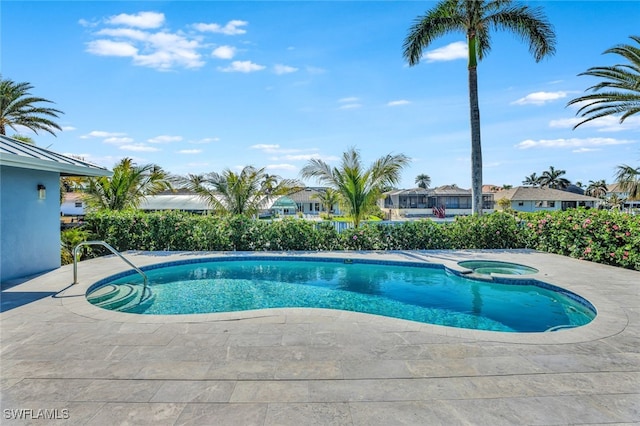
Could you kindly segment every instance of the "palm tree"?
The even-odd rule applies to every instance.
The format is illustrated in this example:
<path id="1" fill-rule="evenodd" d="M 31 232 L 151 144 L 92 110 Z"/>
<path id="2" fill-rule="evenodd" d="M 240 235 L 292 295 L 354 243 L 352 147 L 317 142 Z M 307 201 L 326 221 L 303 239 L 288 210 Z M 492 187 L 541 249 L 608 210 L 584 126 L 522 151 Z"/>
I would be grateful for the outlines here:
<path id="1" fill-rule="evenodd" d="M 55 136 L 54 130 L 62 130 L 58 124 L 51 120 L 51 118 L 57 118 L 62 112 L 56 109 L 36 105 L 39 103 L 51 103 L 53 102 L 43 98 L 31 96 L 29 92 L 33 87 L 28 82 L 17 83 L 9 79 L 3 79 L 0 75 L 0 135 L 6 135 L 6 128 L 9 127 L 16 131 L 16 126 L 23 126 L 33 131 L 37 134 L 39 130 L 43 130 Z"/>
<path id="2" fill-rule="evenodd" d="M 335 190 L 331 188 L 328 188 L 325 190 L 317 193 L 311 196 L 311 198 L 319 200 L 322 206 L 327 212 L 327 218 L 331 220 L 332 214 L 333 206 L 340 202 L 340 194 Z"/>
<path id="3" fill-rule="evenodd" d="M 626 200 L 626 199 L 621 197 L 614 193 L 610 195 L 606 202 L 609 207 L 610 208 L 616 210 L 621 210 Z"/>
<path id="4" fill-rule="evenodd" d="M 370 167 L 365 169 L 362 164 L 359 152 L 354 147 L 343 153 L 340 167 L 332 167 L 322 160 L 318 159 L 311 159 L 305 167 L 300 172 L 303 178 L 313 178 L 337 191 L 340 195 L 342 208 L 350 218 L 356 228 L 376 206 L 384 187 L 397 184 L 400 179 L 400 172 L 411 160 L 403 154 L 393 155 L 389 154 L 376 160 Z"/>
<path id="5" fill-rule="evenodd" d="M 121 210 L 133 208 L 137 208 L 147 195 L 153 195 L 163 191 L 172 189 L 171 178 L 160 166 L 153 164 L 148 164 L 140 166 L 136 165 L 131 158 L 123 158 L 113 169 L 113 176 L 107 177 L 87 178 L 87 183 L 85 189 L 85 198 L 89 209 L 98 209 Z"/>
<path id="6" fill-rule="evenodd" d="M 431 183 L 431 179 L 429 175 L 425 174 L 420 174 L 415 178 L 415 182 L 419 188 L 428 189 Z"/>
<path id="7" fill-rule="evenodd" d="M 540 177 L 534 172 L 523 180 L 522 183 L 525 186 L 529 186 L 538 187 L 540 184 Z"/>
<path id="8" fill-rule="evenodd" d="M 472 211 L 476 214 L 482 213 L 482 164 L 480 118 L 477 79 L 477 65 L 491 50 L 489 29 L 508 30 L 528 42 L 530 51 L 537 62 L 546 56 L 555 53 L 555 35 L 552 27 L 547 21 L 541 9 L 522 5 L 514 5 L 511 0 L 443 0 L 423 16 L 417 18 L 404 42 L 404 56 L 410 66 L 418 64 L 425 49 L 438 37 L 454 32 L 461 32 L 466 35 L 468 50 L 468 71 L 471 135 L 471 169 L 472 191 Z"/>
<path id="9" fill-rule="evenodd" d="M 260 210 L 267 207 L 268 203 L 284 195 L 288 195 L 301 187 L 297 181 L 290 179 L 282 179 L 278 176 L 265 173 L 265 168 L 256 168 L 252 166 L 246 166 L 238 174 L 226 168 L 222 173 L 213 172 L 205 175 L 188 175 L 183 184 L 186 188 L 198 194 L 218 212 L 223 214 L 244 215 L 250 217 L 258 214 Z"/>
<path id="10" fill-rule="evenodd" d="M 605 51 L 604 54 L 611 53 L 618 54 L 628 61 L 628 63 L 605 67 L 593 67 L 580 74 L 604 79 L 605 80 L 587 89 L 595 92 L 572 100 L 567 104 L 567 106 L 579 103 L 586 103 L 577 111 L 577 115 L 586 119 L 575 125 L 574 129 L 585 123 L 598 118 L 611 115 L 620 115 L 620 123 L 622 123 L 629 117 L 640 112 L 640 36 L 634 36 L 629 37 L 636 42 L 638 46 L 623 44 L 615 46 Z"/>
<path id="11" fill-rule="evenodd" d="M 604 198 L 607 193 L 607 185 L 605 180 L 600 180 L 596 181 L 590 180 L 585 192 L 587 195 L 598 198 Z"/>
<path id="12" fill-rule="evenodd" d="M 617 167 L 617 171 L 615 177 L 617 182 L 622 190 L 628 193 L 628 200 L 640 200 L 640 167 L 636 168 L 623 164 Z"/>
<path id="13" fill-rule="evenodd" d="M 562 176 L 567 172 L 564 170 L 558 170 L 551 166 L 548 171 L 544 171 L 540 177 L 539 182 L 541 187 L 544 187 L 556 189 L 565 189 L 570 185 L 570 181 Z"/>

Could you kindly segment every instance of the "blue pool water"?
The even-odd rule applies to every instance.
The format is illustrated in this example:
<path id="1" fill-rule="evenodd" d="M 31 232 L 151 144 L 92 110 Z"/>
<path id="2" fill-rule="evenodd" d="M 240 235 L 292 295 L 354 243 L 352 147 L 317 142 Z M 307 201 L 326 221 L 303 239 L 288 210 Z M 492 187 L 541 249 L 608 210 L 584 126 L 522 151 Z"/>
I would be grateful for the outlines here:
<path id="1" fill-rule="evenodd" d="M 382 264 L 358 260 L 350 264 L 334 259 L 299 260 L 266 258 L 228 258 L 147 269 L 152 297 L 143 303 L 135 302 L 117 308 L 122 311 L 141 314 L 182 314 L 228 312 L 269 308 L 298 307 L 328 308 L 382 315 L 433 324 L 464 328 L 512 332 L 537 332 L 567 328 L 588 324 L 595 316 L 595 311 L 589 303 L 575 294 L 535 280 L 501 282 L 470 279 L 452 273 L 441 265 L 389 262 Z M 106 285 L 117 286 L 127 283 L 140 286 L 142 278 L 136 273 L 98 283 L 89 289 L 88 296 Z"/>

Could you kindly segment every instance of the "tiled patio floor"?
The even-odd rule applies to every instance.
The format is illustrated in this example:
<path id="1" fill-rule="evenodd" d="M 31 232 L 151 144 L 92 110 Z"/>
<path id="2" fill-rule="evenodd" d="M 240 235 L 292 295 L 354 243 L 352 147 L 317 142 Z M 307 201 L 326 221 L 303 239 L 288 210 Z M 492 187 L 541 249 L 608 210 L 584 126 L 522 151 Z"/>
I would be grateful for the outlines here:
<path id="1" fill-rule="evenodd" d="M 3 283 L 0 320 L 1 424 L 76 424 L 103 425 L 126 424 L 180 425 L 404 425 L 640 424 L 640 273 L 532 251 L 432 251 L 381 253 L 325 253 L 321 256 L 357 257 L 434 262 L 453 266 L 462 259 L 497 259 L 525 264 L 540 269 L 535 278 L 572 290 L 591 301 L 600 313 L 588 326 L 550 333 L 511 334 L 449 328 L 357 313 L 315 309 L 278 309 L 237 313 L 178 316 L 144 316 L 107 311 L 89 304 L 83 296 L 89 285 L 106 276 L 127 269 L 127 265 L 113 256 L 79 263 L 80 284 L 72 286 L 72 269 L 70 265 L 22 282 Z M 126 253 L 127 257 L 139 266 L 192 257 L 226 254 L 180 253 Z"/>

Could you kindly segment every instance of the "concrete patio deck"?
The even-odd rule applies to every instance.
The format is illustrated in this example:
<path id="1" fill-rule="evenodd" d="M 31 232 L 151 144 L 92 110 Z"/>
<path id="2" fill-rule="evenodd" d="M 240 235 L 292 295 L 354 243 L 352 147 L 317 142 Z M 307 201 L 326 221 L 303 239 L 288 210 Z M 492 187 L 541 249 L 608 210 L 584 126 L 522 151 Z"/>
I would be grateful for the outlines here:
<path id="1" fill-rule="evenodd" d="M 457 260 L 492 259 L 521 263 L 540 269 L 535 278 L 569 289 L 589 300 L 599 310 L 596 319 L 586 326 L 549 333 L 516 334 L 459 329 L 357 313 L 316 309 L 275 309 L 234 313 L 181 316 L 147 316 L 106 311 L 88 303 L 84 295 L 89 286 L 103 277 L 128 269 L 127 264 L 112 256 L 79 263 L 80 284 L 71 286 L 74 277 L 70 266 L 19 282 L 3 283 L 0 320 L 1 424 L 113 425 L 118 424 L 189 425 L 405 425 L 640 424 L 640 273 L 533 251 L 461 251 L 320 253 L 324 256 L 357 257 L 434 262 L 455 267 Z M 127 257 L 139 266 L 200 256 L 226 256 L 222 253 L 126 253 Z M 285 255 L 312 256 L 318 253 L 298 253 Z"/>

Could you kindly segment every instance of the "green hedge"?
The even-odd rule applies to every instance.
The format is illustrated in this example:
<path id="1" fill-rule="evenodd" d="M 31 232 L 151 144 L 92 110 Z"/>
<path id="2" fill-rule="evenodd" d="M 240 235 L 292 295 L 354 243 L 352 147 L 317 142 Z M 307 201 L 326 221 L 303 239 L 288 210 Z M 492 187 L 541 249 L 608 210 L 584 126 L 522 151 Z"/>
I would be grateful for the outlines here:
<path id="1" fill-rule="evenodd" d="M 500 212 L 479 216 L 458 217 L 454 222 L 441 224 L 428 220 L 410 221 L 392 225 L 374 222 L 338 233 L 331 223 L 289 219 L 273 222 L 249 219 L 242 216 L 228 217 L 202 216 L 179 212 L 146 213 L 138 211 L 112 212 L 104 211 L 86 216 L 86 228 L 93 238 L 106 241 L 118 250 L 231 251 L 277 251 L 298 250 L 313 251 L 336 250 L 418 250 L 441 249 L 502 249 L 529 248 L 632 269 L 640 270 L 640 217 L 607 211 L 574 209 L 566 211 L 512 214 Z"/>

